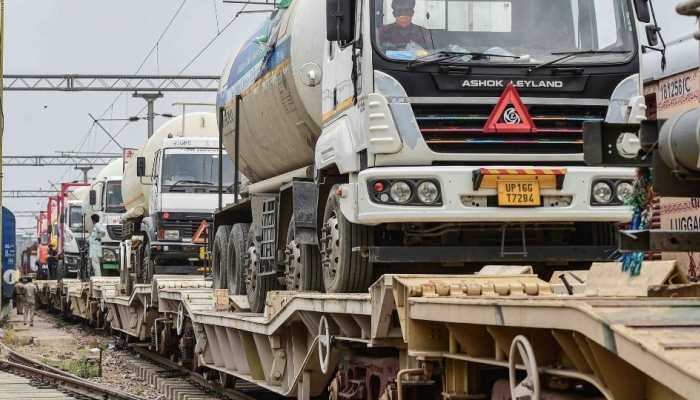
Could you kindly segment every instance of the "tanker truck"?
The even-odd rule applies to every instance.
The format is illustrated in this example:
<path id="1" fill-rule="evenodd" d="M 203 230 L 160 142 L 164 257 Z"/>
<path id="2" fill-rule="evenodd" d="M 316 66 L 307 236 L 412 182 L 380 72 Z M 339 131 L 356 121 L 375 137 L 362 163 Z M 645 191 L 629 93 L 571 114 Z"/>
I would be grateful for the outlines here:
<path id="1" fill-rule="evenodd" d="M 121 184 L 124 166 L 123 159 L 119 158 L 112 161 L 100 171 L 91 184 L 88 200 L 84 204 L 85 209 L 84 218 L 85 228 L 89 235 L 93 227 L 91 217 L 94 213 L 99 216 L 107 231 L 107 236 L 102 239 L 102 253 L 100 271 L 91 272 L 98 276 L 119 276 L 119 243 L 122 238 L 121 233 L 121 215 L 125 211 L 121 191 Z M 90 275 L 89 268 L 84 271 L 82 278 L 87 279 Z"/>
<path id="2" fill-rule="evenodd" d="M 83 203 L 88 199 L 90 189 L 89 184 L 85 183 L 78 184 L 74 183 L 63 183 L 61 186 L 61 193 L 59 197 L 60 217 L 58 249 L 59 265 L 58 278 L 78 278 L 82 261 L 81 251 L 85 249 L 87 236 L 84 225 Z"/>
<path id="3" fill-rule="evenodd" d="M 126 164 L 122 188 L 126 211 L 122 217 L 124 240 L 122 244 L 122 288 L 126 291 L 134 284 L 150 283 L 155 274 L 177 275 L 203 273 L 204 242 L 196 240 L 195 235 L 204 221 L 211 224 L 219 196 L 218 181 L 220 160 L 224 165 L 223 187 L 232 187 L 232 161 L 220 158 L 215 113 L 191 112 L 172 119 L 159 128 Z M 225 193 L 222 198 L 228 203 L 234 201 L 231 193 Z"/>
<path id="4" fill-rule="evenodd" d="M 252 311 L 262 311 L 266 291 L 278 288 L 335 292 L 365 291 L 374 277 L 387 272 L 467 272 L 488 263 L 527 263 L 546 278 L 556 266 L 574 267 L 614 257 L 617 225 L 630 219 L 631 211 L 624 203 L 632 187 L 633 171 L 625 168 L 588 167 L 583 164 L 582 126 L 585 121 L 621 122 L 625 115 L 609 101 L 614 92 L 633 85 L 640 65 L 633 4 L 627 0 L 441 1 L 413 0 L 296 0 L 280 5 L 229 62 L 223 73 L 217 98 L 223 143 L 234 162 L 234 176 L 244 175 L 249 183 L 233 185 L 242 198 L 215 215 L 216 238 L 212 252 L 225 254 L 212 268 L 226 271 L 226 284 L 231 294 L 247 294 Z"/>

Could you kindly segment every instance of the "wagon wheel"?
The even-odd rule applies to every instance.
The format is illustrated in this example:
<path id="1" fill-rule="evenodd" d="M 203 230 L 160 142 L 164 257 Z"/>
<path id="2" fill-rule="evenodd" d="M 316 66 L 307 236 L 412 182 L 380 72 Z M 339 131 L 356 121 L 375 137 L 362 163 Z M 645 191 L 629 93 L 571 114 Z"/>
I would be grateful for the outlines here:
<path id="1" fill-rule="evenodd" d="M 525 336 L 519 335 L 514 338 L 511 345 L 509 355 L 509 380 L 511 396 L 513 400 L 523 399 L 532 400 L 540 400 L 540 384 L 537 364 L 532 346 Z M 516 382 L 516 362 L 519 355 L 525 368 L 526 374 L 525 378 L 521 382 Z"/>
<path id="2" fill-rule="evenodd" d="M 322 316 L 319 322 L 318 341 L 318 350 L 320 367 L 322 374 L 327 374 L 329 367 L 330 363 L 331 343 L 331 337 L 329 325 L 327 320 L 325 316 Z"/>

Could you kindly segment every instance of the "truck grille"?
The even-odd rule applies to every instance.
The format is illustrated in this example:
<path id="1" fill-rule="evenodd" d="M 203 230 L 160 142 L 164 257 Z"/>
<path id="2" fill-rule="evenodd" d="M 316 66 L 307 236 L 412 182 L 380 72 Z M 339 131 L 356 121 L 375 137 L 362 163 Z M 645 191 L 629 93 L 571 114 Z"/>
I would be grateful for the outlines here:
<path id="1" fill-rule="evenodd" d="M 588 121 L 599 121 L 604 119 L 607 107 L 603 106 L 529 105 L 528 110 L 537 129 L 536 133 L 517 134 L 513 133 L 485 133 L 483 129 L 493 109 L 493 105 L 419 105 L 413 104 L 413 108 L 419 128 L 427 144 L 432 151 L 443 153 L 493 153 L 574 154 L 583 152 L 583 122 Z"/>
<path id="2" fill-rule="evenodd" d="M 123 230 L 121 225 L 109 225 L 108 227 L 107 225 L 107 230 L 110 237 L 111 238 L 117 240 L 121 240 L 123 239 L 122 234 L 123 234 Z"/>
<path id="3" fill-rule="evenodd" d="M 210 224 L 213 220 L 211 215 L 198 214 L 189 216 L 179 215 L 166 220 L 162 220 L 162 229 L 167 230 L 179 230 L 182 238 L 192 238 L 203 220 L 207 220 Z"/>

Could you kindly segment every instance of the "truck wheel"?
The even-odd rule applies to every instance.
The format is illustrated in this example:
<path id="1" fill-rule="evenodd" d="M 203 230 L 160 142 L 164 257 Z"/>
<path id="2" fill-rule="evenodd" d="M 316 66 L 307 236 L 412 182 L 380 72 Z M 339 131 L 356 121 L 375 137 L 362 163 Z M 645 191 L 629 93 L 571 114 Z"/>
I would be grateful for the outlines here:
<path id="1" fill-rule="evenodd" d="M 227 289 L 227 266 L 229 262 L 227 254 L 227 245 L 230 228 L 230 226 L 219 226 L 217 230 L 213 244 L 212 255 L 212 266 L 213 284 L 215 289 Z"/>
<path id="2" fill-rule="evenodd" d="M 372 277 L 372 265 L 368 258 L 362 256 L 360 252 L 352 250 L 356 248 L 364 248 L 369 246 L 373 243 L 372 228 L 351 223 L 342 214 L 336 194 L 341 185 L 334 185 L 331 190 L 325 207 L 321 239 L 321 247 L 323 280 L 325 291 L 329 293 L 349 293 L 366 291 Z"/>
<path id="3" fill-rule="evenodd" d="M 287 230 L 287 236 L 285 252 L 285 265 L 286 269 L 285 274 L 286 289 L 298 291 L 314 291 L 321 290 L 322 286 L 322 273 L 320 263 L 320 255 L 318 251 L 318 247 L 311 245 L 301 245 L 294 240 L 294 232 L 295 222 L 293 216 Z"/>
<path id="4" fill-rule="evenodd" d="M 260 259 L 260 245 L 255 237 L 255 229 L 250 229 L 248 235 L 247 243 L 246 247 L 247 251 L 246 257 L 245 282 L 250 311 L 254 313 L 262 313 L 264 310 L 267 291 L 278 289 L 277 274 L 271 274 L 263 275 L 264 269 L 264 263 Z"/>
<path id="5" fill-rule="evenodd" d="M 244 295 L 246 292 L 245 273 L 246 269 L 246 242 L 249 230 L 249 224 L 243 223 L 237 223 L 232 228 L 229 235 L 226 251 L 227 251 L 227 285 L 230 295 Z"/>

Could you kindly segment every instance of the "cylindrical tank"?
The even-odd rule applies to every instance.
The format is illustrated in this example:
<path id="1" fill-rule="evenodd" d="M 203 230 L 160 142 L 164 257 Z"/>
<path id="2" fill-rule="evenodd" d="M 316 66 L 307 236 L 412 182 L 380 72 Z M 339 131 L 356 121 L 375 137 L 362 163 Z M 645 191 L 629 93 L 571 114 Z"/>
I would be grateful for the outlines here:
<path id="1" fill-rule="evenodd" d="M 146 175 L 150 176 L 152 172 L 154 156 L 162 147 L 164 139 L 171 137 L 218 137 L 218 131 L 216 123 L 216 117 L 215 113 L 199 112 L 185 114 L 183 131 L 183 115 L 173 118 L 156 130 L 153 135 L 135 154 L 126 164 L 122 181 L 122 195 L 126 211 L 122 218 L 134 218 L 148 216 L 151 186 L 142 184 L 141 179 L 137 176 L 136 161 L 138 157 L 145 157 Z M 148 183 L 148 178 L 144 178 L 144 183 Z"/>
<path id="2" fill-rule="evenodd" d="M 700 119 L 700 106 L 683 112 L 669 119 L 663 124 L 659 134 L 658 147 L 659 145 L 659 152 L 666 165 L 675 170 L 686 170 L 696 172 L 700 172 L 700 126 L 698 122 Z"/>
<path id="3" fill-rule="evenodd" d="M 91 232 L 93 227 L 91 216 L 97 211 L 95 206 L 89 204 L 89 194 L 90 190 L 98 190 L 98 185 L 103 183 L 107 177 L 121 176 L 123 172 L 123 163 L 122 158 L 117 158 L 112 161 L 99 172 L 92 182 L 86 195 L 83 199 L 83 208 L 85 215 L 85 226 L 86 232 Z M 98 192 L 98 204 L 99 202 L 99 191 Z"/>
<path id="4" fill-rule="evenodd" d="M 320 133 L 321 119 L 321 79 L 325 33 L 325 0 L 296 0 L 286 9 L 279 9 L 268 18 L 259 29 L 239 50 L 224 70 L 217 99 L 217 106 L 225 108 L 223 120 L 224 145 L 230 157 L 234 157 L 235 151 L 236 96 L 241 95 L 241 112 L 239 136 L 241 171 L 252 183 L 312 164 L 314 155 L 314 145 Z"/>
<path id="5" fill-rule="evenodd" d="M 72 201 L 77 200 L 82 201 L 84 202 L 89 200 L 89 196 L 90 186 L 81 186 L 83 187 L 79 187 L 74 190 L 69 192 L 67 198 L 68 201 Z"/>

